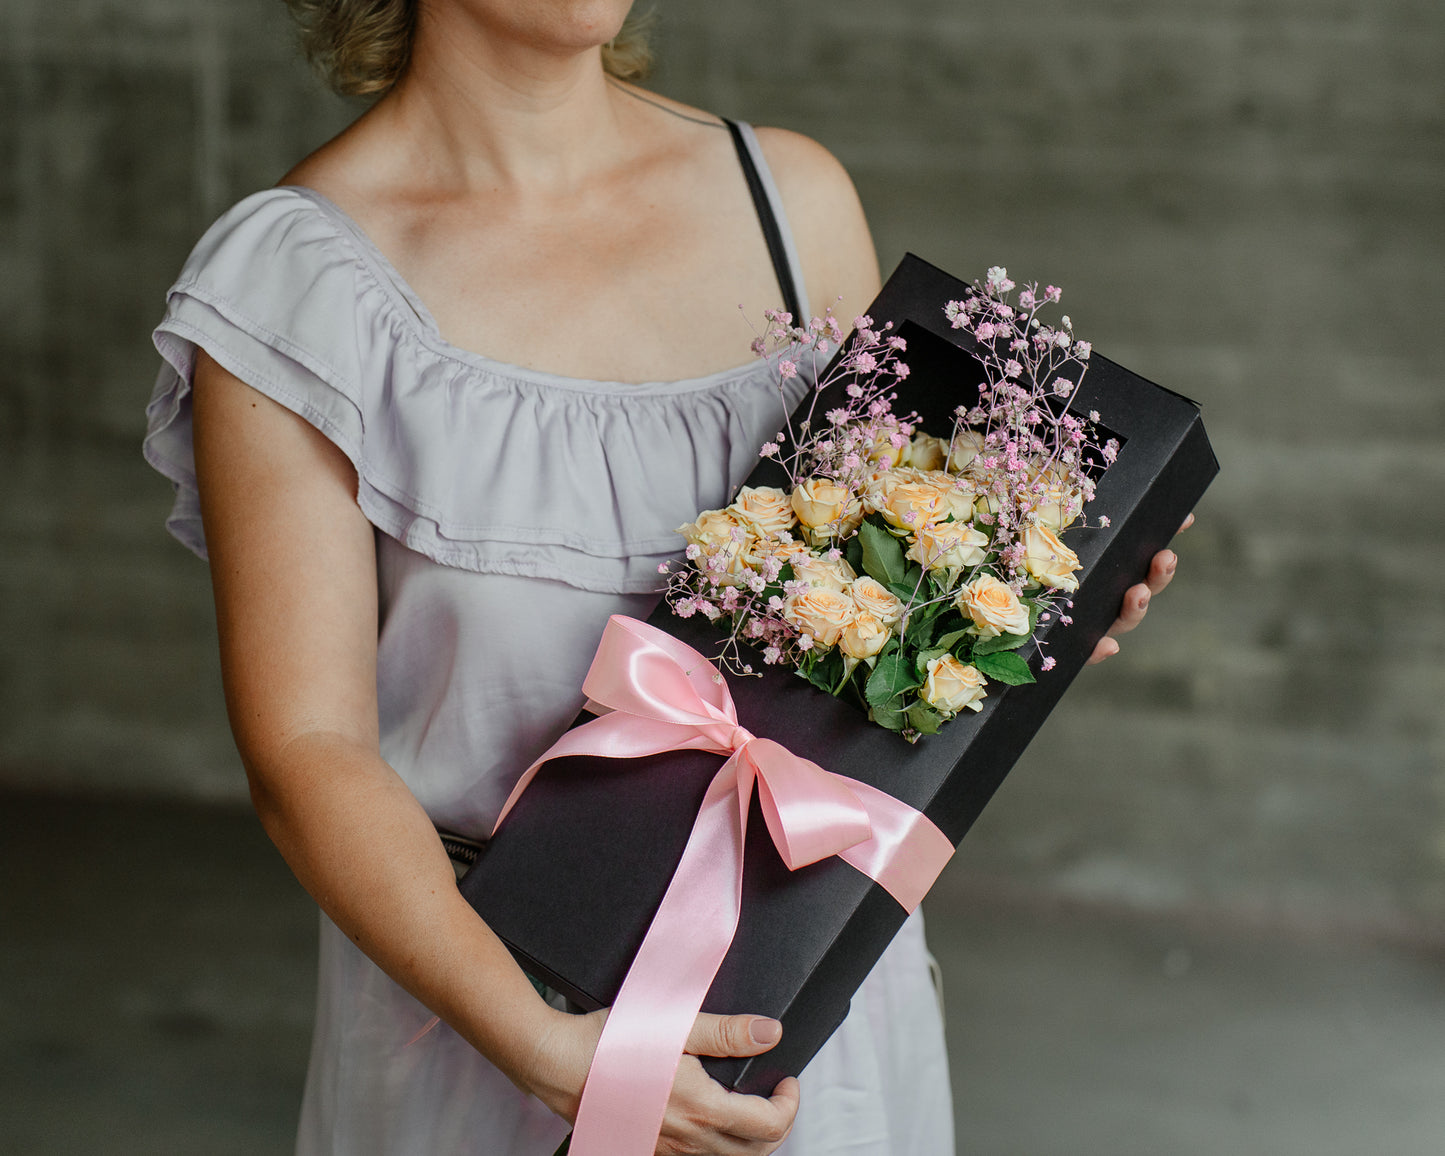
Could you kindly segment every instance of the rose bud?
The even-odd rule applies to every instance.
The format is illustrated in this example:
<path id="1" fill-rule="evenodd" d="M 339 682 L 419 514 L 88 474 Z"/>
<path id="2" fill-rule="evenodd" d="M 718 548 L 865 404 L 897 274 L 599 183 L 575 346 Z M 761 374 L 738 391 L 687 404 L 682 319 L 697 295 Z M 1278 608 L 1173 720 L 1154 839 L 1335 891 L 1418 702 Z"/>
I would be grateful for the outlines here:
<path id="1" fill-rule="evenodd" d="M 956 599 L 957 606 L 973 620 L 973 631 L 979 638 L 992 638 L 1004 633 L 1020 635 L 1029 633 L 1029 610 L 1008 585 L 993 575 L 984 573 L 961 588 Z"/>
<path id="2" fill-rule="evenodd" d="M 927 662 L 927 676 L 919 698 L 942 713 L 950 716 L 963 709 L 981 710 L 981 700 L 986 697 L 984 676 L 972 665 L 966 665 L 949 653 Z"/>
<path id="3" fill-rule="evenodd" d="M 858 614 L 856 606 L 850 597 L 838 590 L 823 588 L 812 588 L 789 599 L 784 610 L 784 618 L 792 625 L 811 636 L 817 645 L 827 647 L 836 645 L 846 627 L 850 625 Z"/>
<path id="4" fill-rule="evenodd" d="M 1079 587 L 1075 572 L 1082 567 L 1077 556 L 1053 531 L 1041 525 L 1030 525 L 1023 528 L 1021 540 L 1025 553 L 1025 567 L 1029 574 L 1045 585 L 1071 593 Z"/>
<path id="5" fill-rule="evenodd" d="M 904 608 L 903 602 L 881 584 L 871 577 L 863 576 L 854 580 L 848 588 L 848 592 L 861 612 L 869 614 L 888 626 L 895 626 L 901 619 Z"/>

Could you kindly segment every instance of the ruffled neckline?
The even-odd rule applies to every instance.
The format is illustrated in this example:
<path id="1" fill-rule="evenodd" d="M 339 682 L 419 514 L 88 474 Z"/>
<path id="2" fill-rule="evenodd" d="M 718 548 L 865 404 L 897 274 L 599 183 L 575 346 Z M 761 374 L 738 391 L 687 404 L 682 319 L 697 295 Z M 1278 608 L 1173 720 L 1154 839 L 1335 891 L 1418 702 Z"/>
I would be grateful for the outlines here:
<path id="1" fill-rule="evenodd" d="M 768 369 L 763 358 L 695 377 L 634 383 L 585 378 L 534 369 L 497 359 L 454 344 L 445 337 L 430 310 L 360 224 L 330 198 L 306 185 L 277 185 L 273 191 L 294 194 L 313 205 L 340 230 L 418 339 L 438 357 L 482 371 L 497 378 L 565 389 L 583 393 L 622 393 L 651 396 L 707 390 L 749 378 Z"/>

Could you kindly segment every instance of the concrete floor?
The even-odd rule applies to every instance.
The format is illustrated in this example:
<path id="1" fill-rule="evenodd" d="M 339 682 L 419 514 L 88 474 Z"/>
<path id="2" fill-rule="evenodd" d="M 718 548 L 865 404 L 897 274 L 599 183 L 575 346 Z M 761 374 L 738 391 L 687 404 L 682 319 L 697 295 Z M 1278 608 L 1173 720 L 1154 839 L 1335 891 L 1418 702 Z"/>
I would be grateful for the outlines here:
<path id="1" fill-rule="evenodd" d="M 961 1152 L 993 1156 L 1412 1156 L 1445 1151 L 1445 954 L 1368 942 L 1273 937 L 1215 922 L 1059 907 L 1038 896 L 1001 898 L 957 871 L 945 876 L 929 905 L 930 937 L 944 969 Z M 315 915 L 251 817 L 235 810 L 143 802 L 70 801 L 0 794 L 0 1152 L 29 1156 L 288 1153 L 306 1057 L 314 961 Z"/>

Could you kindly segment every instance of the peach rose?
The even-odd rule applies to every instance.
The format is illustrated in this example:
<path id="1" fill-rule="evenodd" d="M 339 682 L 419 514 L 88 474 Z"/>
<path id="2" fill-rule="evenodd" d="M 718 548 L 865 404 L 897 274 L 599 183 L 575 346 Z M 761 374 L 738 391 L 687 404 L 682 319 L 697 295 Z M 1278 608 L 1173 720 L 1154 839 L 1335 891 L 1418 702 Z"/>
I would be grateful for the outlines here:
<path id="1" fill-rule="evenodd" d="M 862 447 L 864 457 L 871 462 L 878 462 L 887 458 L 892 466 L 904 464 L 909 448 L 909 441 L 904 437 L 902 446 L 896 447 L 892 443 L 893 431 L 885 429 L 880 431 L 866 446 Z"/>
<path id="2" fill-rule="evenodd" d="M 880 583 L 871 577 L 863 576 L 854 580 L 847 590 L 861 612 L 871 615 L 886 625 L 891 626 L 896 625 L 901 619 L 904 608 L 903 602 Z"/>
<path id="3" fill-rule="evenodd" d="M 814 528 L 838 521 L 846 512 L 850 496 L 849 490 L 832 479 L 814 477 L 801 482 L 793 491 L 790 499 L 792 509 L 803 526 Z"/>
<path id="4" fill-rule="evenodd" d="M 844 654 L 852 659 L 865 660 L 875 656 L 882 650 L 892 635 L 890 627 L 868 612 L 861 612 L 843 629 L 838 645 Z"/>
<path id="5" fill-rule="evenodd" d="M 903 464 L 925 471 L 938 470 L 944 466 L 948 456 L 948 445 L 941 439 L 925 433 L 917 434 L 905 449 Z"/>
<path id="6" fill-rule="evenodd" d="M 984 435 L 979 431 L 971 429 L 964 429 L 954 436 L 949 455 L 948 468 L 957 472 L 970 469 L 974 464 L 975 460 L 983 451 L 985 440 Z"/>
<path id="7" fill-rule="evenodd" d="M 863 512 L 861 504 L 847 487 L 827 478 L 811 478 L 798 485 L 791 494 L 791 505 L 810 540 L 819 543 L 851 533 L 862 519 Z"/>
<path id="8" fill-rule="evenodd" d="M 981 700 L 986 697 L 984 676 L 972 665 L 966 665 L 949 653 L 926 663 L 927 676 L 919 696 L 923 701 L 945 715 L 951 716 L 962 709 L 981 710 Z"/>
<path id="9" fill-rule="evenodd" d="M 1084 500 L 1081 490 L 1069 484 L 1063 471 L 1058 467 L 1051 467 L 1040 472 L 1035 481 L 1043 486 L 1043 492 L 1035 496 L 1031 511 L 1037 523 L 1057 533 L 1072 523 L 1082 512 Z"/>
<path id="10" fill-rule="evenodd" d="M 675 532 L 683 535 L 687 542 L 704 547 L 713 546 L 732 539 L 734 530 L 742 530 L 741 536 L 745 538 L 750 536 L 746 528 L 741 526 L 727 510 L 712 510 L 700 513 L 694 522 L 678 526 Z"/>
<path id="11" fill-rule="evenodd" d="M 1025 553 L 1025 568 L 1030 575 L 1046 585 L 1070 593 L 1079 587 L 1075 572 L 1082 568 L 1077 555 L 1061 541 L 1055 532 L 1044 526 L 1035 524 L 1023 527 L 1021 540 Z"/>
<path id="12" fill-rule="evenodd" d="M 985 573 L 961 588 L 956 600 L 958 607 L 971 618 L 974 624 L 973 632 L 981 638 L 991 638 L 1005 633 L 1018 635 L 1027 634 L 1029 630 L 1029 610 L 1008 585 L 993 575 Z"/>
<path id="13" fill-rule="evenodd" d="M 920 480 L 936 486 L 945 501 L 946 511 L 945 517 L 950 514 L 957 523 L 971 521 L 974 515 L 975 492 L 971 482 L 959 476 L 942 470 L 927 471 Z"/>
<path id="14" fill-rule="evenodd" d="M 946 513 L 945 499 L 936 486 L 924 481 L 904 481 L 892 487 L 886 495 L 879 510 L 885 520 L 897 528 L 915 531 L 924 526 L 942 519 Z"/>
<path id="15" fill-rule="evenodd" d="M 915 472 L 903 467 L 877 471 L 865 481 L 862 498 L 864 509 L 868 512 L 879 512 L 883 507 L 888 496 L 895 487 L 905 482 L 919 480 Z"/>
<path id="16" fill-rule="evenodd" d="M 702 512 L 694 522 L 676 528 L 690 544 L 697 545 L 705 556 L 696 560 L 698 568 L 717 575 L 728 585 L 737 585 L 739 577 L 748 566 L 749 557 L 756 541 L 747 527 L 738 524 L 727 511 L 715 510 Z M 718 557 L 721 561 L 717 568 L 708 567 L 707 558 Z"/>
<path id="17" fill-rule="evenodd" d="M 844 631 L 859 614 L 853 599 L 840 591 L 826 588 L 812 588 L 789 599 L 784 610 L 784 619 L 812 637 L 817 646 L 831 647 L 837 644 Z"/>
<path id="18" fill-rule="evenodd" d="M 906 556 L 929 570 L 959 569 L 980 564 L 984 561 L 989 538 L 970 524 L 956 521 L 924 526 L 916 531 Z"/>
<path id="19" fill-rule="evenodd" d="M 761 569 L 766 559 L 776 556 L 784 563 L 790 563 L 795 555 L 807 554 L 806 548 L 798 541 L 785 541 L 780 538 L 772 538 L 764 539 L 750 538 L 747 544 L 746 559 L 747 564 L 754 569 Z"/>
<path id="20" fill-rule="evenodd" d="M 743 486 L 727 510 L 737 521 L 749 527 L 759 537 L 773 537 L 791 530 L 796 522 L 793 509 L 786 492 L 776 487 L 751 487 Z"/>
<path id="21" fill-rule="evenodd" d="M 807 552 L 800 552 L 791 559 L 794 580 L 807 582 L 811 588 L 844 592 L 856 576 L 851 566 L 841 557 L 835 561 Z"/>

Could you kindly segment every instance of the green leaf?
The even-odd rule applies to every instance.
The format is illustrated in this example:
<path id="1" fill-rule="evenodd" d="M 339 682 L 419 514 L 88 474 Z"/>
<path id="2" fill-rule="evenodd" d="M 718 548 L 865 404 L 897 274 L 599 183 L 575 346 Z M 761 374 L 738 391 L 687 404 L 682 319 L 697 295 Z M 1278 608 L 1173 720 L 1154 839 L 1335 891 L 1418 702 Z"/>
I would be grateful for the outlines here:
<path id="1" fill-rule="evenodd" d="M 831 693 L 832 685 L 831 676 L 832 672 L 825 661 L 819 659 L 816 652 L 811 652 L 804 657 L 797 671 L 799 675 L 815 687 L 827 693 Z"/>
<path id="2" fill-rule="evenodd" d="M 876 709 L 885 705 L 903 692 L 920 684 L 921 680 L 914 674 L 912 662 L 899 652 L 879 660 L 868 680 L 866 687 L 867 702 Z"/>
<path id="3" fill-rule="evenodd" d="M 876 723 L 892 731 L 902 731 L 906 718 L 904 711 L 894 704 L 873 705 L 869 713 L 870 719 Z"/>
<path id="4" fill-rule="evenodd" d="M 1036 681 L 1025 660 L 1016 653 L 1008 650 L 999 653 L 980 655 L 975 654 L 973 665 L 988 678 L 1010 685 L 1019 685 L 1031 683 Z"/>
<path id="5" fill-rule="evenodd" d="M 892 593 L 906 604 L 912 600 L 917 592 L 916 588 L 912 585 L 902 582 L 891 583 L 885 584 Z"/>
<path id="6" fill-rule="evenodd" d="M 791 564 L 785 562 L 780 569 L 776 581 L 777 585 L 781 586 L 787 582 L 794 580 L 794 572 Z"/>
<path id="7" fill-rule="evenodd" d="M 953 631 L 946 634 L 937 639 L 935 645 L 944 649 L 952 650 L 957 643 L 961 640 L 972 637 L 966 628 Z"/>
<path id="8" fill-rule="evenodd" d="M 927 663 L 948 653 L 947 648 L 930 648 L 919 652 L 915 661 L 915 668 L 920 679 L 926 679 Z"/>
<path id="9" fill-rule="evenodd" d="M 1028 642 L 1030 635 L 1002 634 L 991 638 L 981 639 L 974 645 L 973 652 L 975 657 L 983 656 L 1001 652 L 1014 650 Z"/>
<path id="10" fill-rule="evenodd" d="M 910 646 L 926 647 L 930 644 L 935 628 L 935 623 L 931 616 L 924 616 L 920 619 L 910 618 L 907 630 L 907 640 Z"/>
<path id="11" fill-rule="evenodd" d="M 856 534 L 848 538 L 844 546 L 844 557 L 856 574 L 863 572 L 863 553 L 861 541 Z"/>
<path id="12" fill-rule="evenodd" d="M 1042 608 L 1035 600 L 1029 599 L 1023 600 L 1029 609 L 1029 633 L 1032 634 L 1036 628 Z"/>
<path id="13" fill-rule="evenodd" d="M 826 655 L 815 661 L 814 671 L 819 680 L 814 684 L 834 695 L 845 676 L 845 665 L 842 654 L 836 649 L 831 649 Z"/>
<path id="14" fill-rule="evenodd" d="M 904 712 L 909 724 L 916 730 L 922 734 L 936 734 L 944 721 L 944 717 L 927 704 L 920 701 L 915 703 Z"/>
<path id="15" fill-rule="evenodd" d="M 914 621 L 932 621 L 949 609 L 946 603 L 938 601 L 933 601 L 926 605 L 921 607 L 911 616 Z"/>
<path id="16" fill-rule="evenodd" d="M 865 520 L 859 527 L 858 538 L 861 544 L 861 554 L 863 569 L 867 574 L 887 587 L 904 580 L 905 568 L 904 554 L 899 542 L 885 529 L 870 520 Z"/>

